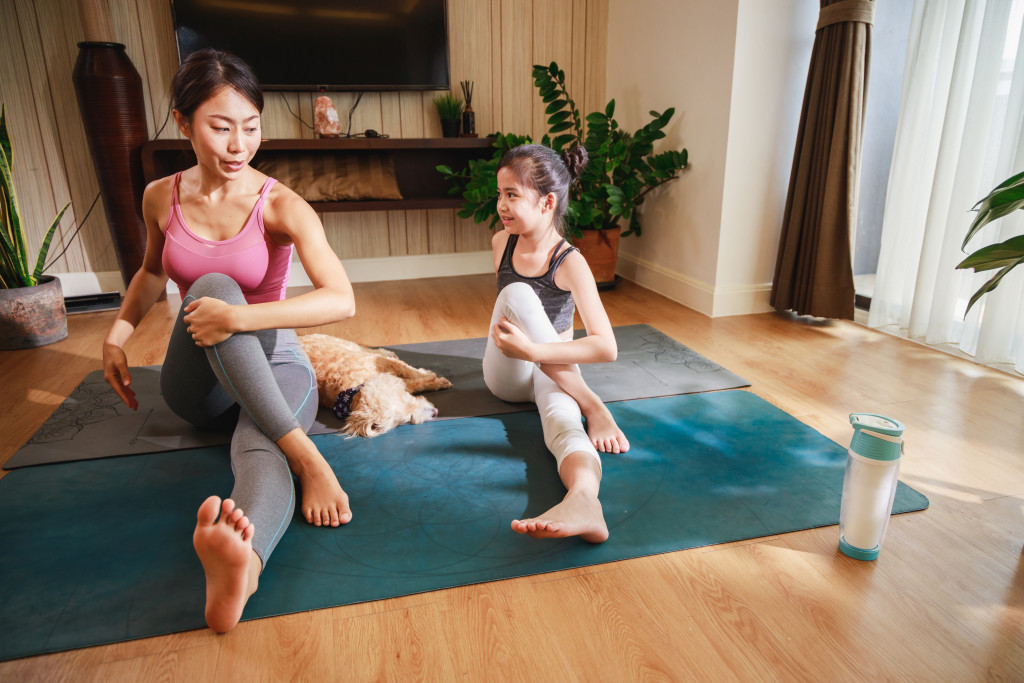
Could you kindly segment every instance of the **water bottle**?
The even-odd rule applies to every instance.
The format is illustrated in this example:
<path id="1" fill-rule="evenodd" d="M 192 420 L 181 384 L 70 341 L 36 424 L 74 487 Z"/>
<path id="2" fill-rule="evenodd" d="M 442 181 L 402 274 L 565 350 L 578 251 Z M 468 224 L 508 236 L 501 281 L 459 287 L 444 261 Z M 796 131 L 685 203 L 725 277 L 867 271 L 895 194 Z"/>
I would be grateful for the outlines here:
<path id="1" fill-rule="evenodd" d="M 890 518 L 897 485 L 902 452 L 904 425 L 894 419 L 872 414 L 850 414 L 850 420 L 854 433 L 849 447 L 842 492 L 840 518 L 840 549 L 846 555 L 859 560 L 874 560 L 878 556 Z"/>

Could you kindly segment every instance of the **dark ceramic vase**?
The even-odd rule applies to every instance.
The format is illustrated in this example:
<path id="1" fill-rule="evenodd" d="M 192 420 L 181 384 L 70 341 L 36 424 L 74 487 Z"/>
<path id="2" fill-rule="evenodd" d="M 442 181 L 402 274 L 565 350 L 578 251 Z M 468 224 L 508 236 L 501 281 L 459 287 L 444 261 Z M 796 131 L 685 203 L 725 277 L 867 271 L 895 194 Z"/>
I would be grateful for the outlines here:
<path id="1" fill-rule="evenodd" d="M 141 78 L 127 55 L 123 44 L 108 42 L 81 42 L 73 74 L 73 80 L 91 154 L 121 274 L 126 286 L 141 266 L 145 250 L 146 230 L 141 215 L 141 198 L 145 186 L 141 161 L 141 149 L 148 136 Z"/>

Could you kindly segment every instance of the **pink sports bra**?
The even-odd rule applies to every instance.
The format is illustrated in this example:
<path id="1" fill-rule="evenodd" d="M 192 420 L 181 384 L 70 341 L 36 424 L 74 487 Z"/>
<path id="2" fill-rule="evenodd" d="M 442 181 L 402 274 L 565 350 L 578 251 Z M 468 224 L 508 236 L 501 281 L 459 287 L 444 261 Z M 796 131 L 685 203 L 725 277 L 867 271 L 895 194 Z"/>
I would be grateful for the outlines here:
<path id="1" fill-rule="evenodd" d="M 263 209 L 266 197 L 277 180 L 271 178 L 267 179 L 245 224 L 237 235 L 222 241 L 207 240 L 194 234 L 187 226 L 181 211 L 178 193 L 180 172 L 175 175 L 162 255 L 162 263 L 165 273 L 177 286 L 183 299 L 194 282 L 202 275 L 217 272 L 236 280 L 249 304 L 281 300 L 285 298 L 293 247 L 279 245 L 267 234 L 263 220 Z"/>

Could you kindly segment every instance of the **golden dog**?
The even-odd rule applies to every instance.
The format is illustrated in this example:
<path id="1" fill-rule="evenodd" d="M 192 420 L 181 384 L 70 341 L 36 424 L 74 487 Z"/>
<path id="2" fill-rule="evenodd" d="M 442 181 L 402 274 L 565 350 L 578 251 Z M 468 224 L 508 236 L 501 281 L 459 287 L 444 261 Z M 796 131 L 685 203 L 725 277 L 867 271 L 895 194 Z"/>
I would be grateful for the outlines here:
<path id="1" fill-rule="evenodd" d="M 428 391 L 451 388 L 452 384 L 449 380 L 428 370 L 415 368 L 402 361 L 390 350 L 365 347 L 350 341 L 324 334 L 301 335 L 300 340 L 314 368 L 318 385 L 319 405 L 331 409 L 335 415 L 346 420 L 342 430 L 345 434 L 373 437 L 402 424 L 419 424 L 437 415 L 437 410 L 426 398 L 412 394 Z"/>

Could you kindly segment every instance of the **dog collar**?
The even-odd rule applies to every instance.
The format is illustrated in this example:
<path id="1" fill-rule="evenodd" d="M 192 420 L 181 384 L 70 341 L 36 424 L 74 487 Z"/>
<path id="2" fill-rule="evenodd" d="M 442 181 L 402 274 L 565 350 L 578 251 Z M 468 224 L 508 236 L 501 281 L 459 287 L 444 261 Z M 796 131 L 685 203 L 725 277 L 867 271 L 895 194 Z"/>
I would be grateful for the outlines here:
<path id="1" fill-rule="evenodd" d="M 347 389 L 339 393 L 334 404 L 332 411 L 335 416 L 341 419 L 347 419 L 351 413 L 351 407 L 354 397 L 364 385 L 362 384 L 355 387 Z"/>

